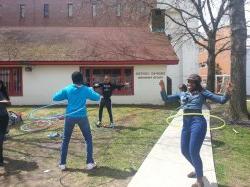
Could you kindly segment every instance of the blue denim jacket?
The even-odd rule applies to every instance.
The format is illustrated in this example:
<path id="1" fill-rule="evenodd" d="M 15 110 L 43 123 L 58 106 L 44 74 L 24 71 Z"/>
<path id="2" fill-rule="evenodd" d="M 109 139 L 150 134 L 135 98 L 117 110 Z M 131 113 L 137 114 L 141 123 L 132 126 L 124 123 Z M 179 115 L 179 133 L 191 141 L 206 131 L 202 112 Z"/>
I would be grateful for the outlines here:
<path id="1" fill-rule="evenodd" d="M 204 89 L 204 90 L 200 92 L 196 92 L 191 94 L 190 92 L 182 92 L 172 95 L 167 95 L 165 90 L 163 91 L 161 91 L 161 96 L 163 101 L 167 103 L 168 102 L 180 101 L 182 109 L 197 109 L 199 110 L 202 109 L 202 105 L 205 103 L 206 99 L 212 100 L 213 101 L 217 103 L 223 104 L 227 102 L 230 99 L 229 95 L 226 94 L 221 96 L 222 95 L 217 95 L 209 91 Z"/>

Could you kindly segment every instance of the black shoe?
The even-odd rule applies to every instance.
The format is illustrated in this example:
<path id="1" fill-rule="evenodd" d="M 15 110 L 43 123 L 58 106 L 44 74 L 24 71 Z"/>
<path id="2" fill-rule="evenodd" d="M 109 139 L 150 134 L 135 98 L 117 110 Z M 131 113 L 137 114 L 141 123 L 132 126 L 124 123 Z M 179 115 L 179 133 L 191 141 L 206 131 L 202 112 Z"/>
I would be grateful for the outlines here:
<path id="1" fill-rule="evenodd" d="M 98 121 L 96 124 L 96 125 L 98 128 L 102 127 L 102 122 Z"/>
<path id="2" fill-rule="evenodd" d="M 4 162 L 0 162 L 0 167 L 3 167 L 4 166 Z"/>

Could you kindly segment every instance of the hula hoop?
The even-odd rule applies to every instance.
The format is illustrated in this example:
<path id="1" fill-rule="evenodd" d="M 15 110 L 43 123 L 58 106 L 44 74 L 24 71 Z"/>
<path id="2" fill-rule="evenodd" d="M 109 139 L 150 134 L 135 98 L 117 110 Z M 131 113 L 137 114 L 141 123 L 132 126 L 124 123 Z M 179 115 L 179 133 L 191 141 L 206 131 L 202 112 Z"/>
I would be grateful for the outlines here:
<path id="1" fill-rule="evenodd" d="M 81 108 L 77 110 L 70 113 L 65 114 L 64 112 L 64 114 L 60 114 L 52 115 L 45 117 L 36 117 L 34 114 L 39 111 L 43 109 L 48 108 L 52 106 L 55 106 L 61 104 L 67 104 L 67 102 L 63 101 L 65 102 L 59 102 L 53 103 L 49 105 L 43 106 L 33 110 L 28 114 L 28 118 L 31 120 L 53 120 L 67 117 L 68 116 L 76 113 L 85 109 L 87 108 Z"/>
<path id="2" fill-rule="evenodd" d="M 170 116 L 166 118 L 166 122 L 169 124 L 171 123 L 170 119 L 171 120 L 177 117 L 182 116 L 194 116 L 192 115 L 201 116 L 205 116 L 213 118 L 219 120 L 221 123 L 219 127 L 210 128 L 210 130 L 220 130 L 226 127 L 226 123 L 225 120 L 217 116 L 209 114 L 203 113 L 205 114 L 199 113 L 179 113 L 181 114 L 170 115 Z"/>
<path id="3" fill-rule="evenodd" d="M 52 125 L 52 122 L 47 120 L 45 121 L 29 121 L 28 124 L 26 119 L 26 122 L 24 124 L 20 126 L 20 130 L 26 132 L 35 132 L 47 129 L 48 128 Z M 37 128 L 32 128 L 28 127 L 31 125 L 36 127 Z M 44 123 L 43 124 L 43 125 L 40 124 Z M 37 125 L 34 125 L 35 124 Z"/>
<path id="4" fill-rule="evenodd" d="M 54 106 L 62 104 L 67 104 L 66 100 L 62 102 L 58 102 L 43 106 L 35 109 L 28 113 L 27 118 L 25 121 L 24 119 L 25 123 L 19 129 L 25 132 L 34 132 L 43 130 L 48 128 L 53 124 L 52 121 L 63 119 L 68 116 L 83 110 L 87 108 L 85 107 L 83 107 L 77 110 L 70 113 L 65 114 L 56 114 L 44 117 L 36 117 L 35 114 L 36 113 L 41 110 L 44 109 Z M 35 126 L 35 128 L 32 128 L 28 126 Z M 42 124 L 44 125 L 41 125 Z"/>

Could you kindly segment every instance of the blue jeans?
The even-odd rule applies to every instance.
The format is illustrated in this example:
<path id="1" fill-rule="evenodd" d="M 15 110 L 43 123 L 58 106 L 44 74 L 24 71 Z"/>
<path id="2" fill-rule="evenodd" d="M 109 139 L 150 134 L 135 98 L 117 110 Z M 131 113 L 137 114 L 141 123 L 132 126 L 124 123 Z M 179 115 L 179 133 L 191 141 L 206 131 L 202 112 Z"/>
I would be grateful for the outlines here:
<path id="1" fill-rule="evenodd" d="M 78 124 L 82 133 L 83 137 L 84 136 L 87 147 L 86 146 L 87 152 L 87 159 L 86 163 L 94 163 L 93 156 L 93 150 L 92 137 L 89 122 L 87 117 L 81 118 L 75 118 L 67 117 L 65 120 L 64 130 L 63 137 L 63 141 L 61 147 L 61 159 L 60 164 L 62 165 L 66 164 L 67 155 L 69 142 L 70 142 L 71 137 L 75 124 Z"/>
<path id="2" fill-rule="evenodd" d="M 200 155 L 200 150 L 206 135 L 207 129 L 207 124 L 205 118 L 202 116 L 184 116 L 183 119 L 183 127 L 181 137 L 181 149 L 182 153 L 188 161 L 192 164 L 195 169 L 197 179 L 203 177 L 203 166 L 202 161 Z"/>

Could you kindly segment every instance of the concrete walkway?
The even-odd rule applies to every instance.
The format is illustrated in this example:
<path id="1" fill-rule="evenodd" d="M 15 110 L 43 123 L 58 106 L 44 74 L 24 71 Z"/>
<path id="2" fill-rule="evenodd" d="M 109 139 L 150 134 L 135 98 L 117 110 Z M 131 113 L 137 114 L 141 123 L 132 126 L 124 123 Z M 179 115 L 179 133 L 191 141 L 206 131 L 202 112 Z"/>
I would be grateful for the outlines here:
<path id="1" fill-rule="evenodd" d="M 180 139 L 182 124 L 182 117 L 177 117 L 172 122 L 155 145 L 141 166 L 138 171 L 129 184 L 128 187 L 190 187 L 195 181 L 195 179 L 190 179 L 185 176 L 190 172 L 194 170 L 192 166 L 185 159 L 182 155 L 180 149 Z M 202 147 L 201 156 L 203 161 L 204 175 L 204 181 L 206 187 L 217 187 L 217 183 L 214 166 L 209 125 L 210 120 L 207 116 L 208 129 L 207 133 L 206 138 Z M 204 110 L 203 113 L 209 113 L 209 110 Z"/>

